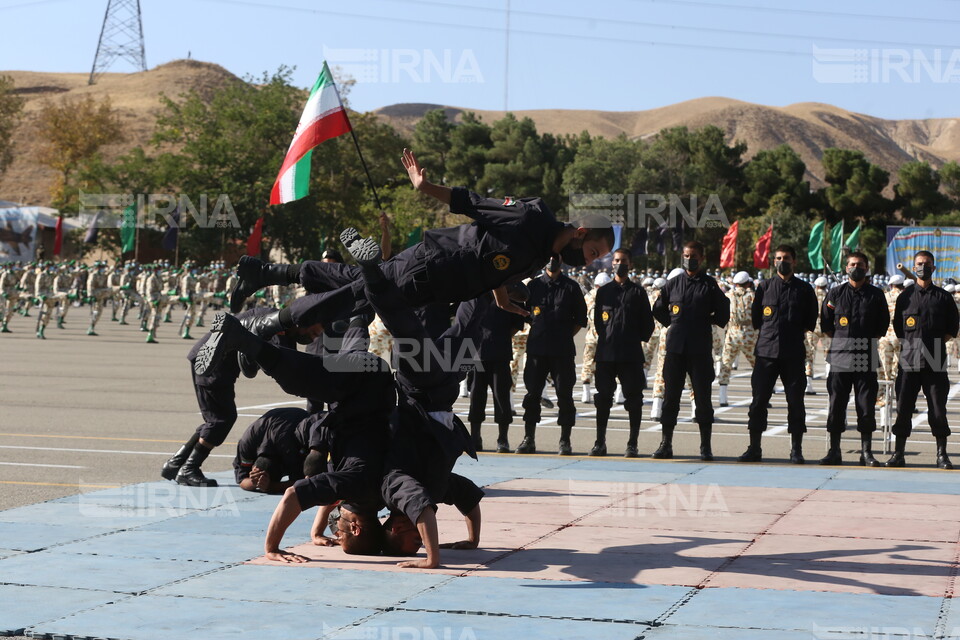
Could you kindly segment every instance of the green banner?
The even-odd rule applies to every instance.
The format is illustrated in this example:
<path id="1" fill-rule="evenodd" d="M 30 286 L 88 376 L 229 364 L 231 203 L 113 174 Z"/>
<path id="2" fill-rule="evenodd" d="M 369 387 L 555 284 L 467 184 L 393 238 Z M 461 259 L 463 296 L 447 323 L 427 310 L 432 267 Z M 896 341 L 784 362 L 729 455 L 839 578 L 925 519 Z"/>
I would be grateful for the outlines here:
<path id="1" fill-rule="evenodd" d="M 850 234 L 845 243 L 845 246 L 855 252 L 858 249 L 860 241 L 860 237 L 862 225 L 858 223 L 858 224 L 854 231 Z"/>
<path id="2" fill-rule="evenodd" d="M 830 256 L 831 254 L 830 267 L 834 272 L 840 272 L 842 268 L 843 245 L 843 221 L 841 220 L 839 224 L 834 226 L 831 231 Z"/>
<path id="3" fill-rule="evenodd" d="M 808 245 L 808 259 L 813 270 L 822 270 L 824 266 L 823 255 L 823 241 L 825 222 L 822 220 L 813 227 L 810 234 Z"/>
<path id="4" fill-rule="evenodd" d="M 130 252 L 135 250 L 137 216 L 135 204 L 130 204 L 124 210 L 120 233 L 122 246 L 122 253 Z"/>

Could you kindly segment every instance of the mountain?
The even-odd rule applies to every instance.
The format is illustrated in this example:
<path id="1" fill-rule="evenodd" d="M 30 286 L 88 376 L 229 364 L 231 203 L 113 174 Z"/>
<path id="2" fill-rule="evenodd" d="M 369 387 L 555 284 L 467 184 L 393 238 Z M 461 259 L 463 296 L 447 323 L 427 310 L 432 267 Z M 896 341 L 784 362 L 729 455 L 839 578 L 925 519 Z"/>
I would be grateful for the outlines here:
<path id="1" fill-rule="evenodd" d="M 760 150 L 788 143 L 799 153 L 807 165 L 809 179 L 815 188 L 823 185 L 822 149 L 833 146 L 862 150 L 871 161 L 894 173 L 902 163 L 915 159 L 925 160 L 938 167 L 948 160 L 960 161 L 960 119 L 886 120 L 818 103 L 802 103 L 781 107 L 764 106 L 721 97 L 708 97 L 643 111 L 616 112 L 553 109 L 514 111 L 517 117 L 531 117 L 539 131 L 560 135 L 577 134 L 584 130 L 593 135 L 612 137 L 622 134 L 635 139 L 644 139 L 667 127 L 684 126 L 695 128 L 713 124 L 725 131 L 730 141 L 744 141 L 748 146 L 747 159 Z M 11 200 L 33 204 L 47 205 L 55 174 L 34 160 L 40 143 L 36 134 L 36 116 L 44 100 L 73 96 L 109 97 L 124 123 L 126 140 L 103 150 L 107 157 L 147 143 L 152 133 L 161 93 L 173 98 L 193 88 L 203 94 L 240 79 L 216 64 L 190 60 L 177 60 L 137 74 L 104 73 L 94 85 L 87 85 L 87 74 L 0 71 L 13 78 L 15 91 L 26 100 L 23 118 L 14 136 L 16 159 L 0 180 L 0 200 Z M 466 108 L 417 103 L 392 105 L 376 110 L 378 116 L 402 130 L 410 131 L 426 110 L 444 108 L 451 119 L 458 119 Z M 501 118 L 505 112 L 474 110 L 486 123 Z"/>

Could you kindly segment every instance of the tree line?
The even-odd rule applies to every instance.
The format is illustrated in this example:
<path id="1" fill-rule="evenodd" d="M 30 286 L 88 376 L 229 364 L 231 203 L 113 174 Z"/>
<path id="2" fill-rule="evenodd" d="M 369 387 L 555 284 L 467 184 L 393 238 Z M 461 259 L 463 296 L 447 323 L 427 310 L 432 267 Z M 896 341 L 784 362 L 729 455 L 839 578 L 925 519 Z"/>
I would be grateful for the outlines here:
<path id="1" fill-rule="evenodd" d="M 906 162 L 898 170 L 898 182 L 889 190 L 891 175 L 856 150 L 832 148 L 823 150 L 824 188 L 811 189 L 804 161 L 788 144 L 760 151 L 748 160 L 744 142 L 727 143 L 724 132 L 715 126 L 666 128 L 648 139 L 604 138 L 587 134 L 561 136 L 538 132 L 533 121 L 510 114 L 489 124 L 467 111 L 454 123 L 442 109 L 427 112 L 408 135 L 370 113 L 349 112 L 383 206 L 392 216 L 395 248 L 400 249 L 422 229 L 463 222 L 411 189 L 398 159 L 403 146 L 415 149 L 432 180 L 499 197 L 538 195 L 563 219 L 571 212 L 570 194 L 673 194 L 694 212 L 719 203 L 728 221 L 740 220 L 738 268 L 752 267 L 752 244 L 774 221 L 774 240 L 804 248 L 812 225 L 824 218 L 830 227 L 843 221 L 848 231 L 862 223 L 861 248 L 877 262 L 883 263 L 886 224 L 960 225 L 960 165 L 950 161 L 938 169 L 923 161 Z M 377 235 L 376 207 L 362 166 L 349 135 L 327 141 L 314 152 L 309 196 L 288 205 L 267 206 L 268 196 L 302 110 L 306 92 L 291 85 L 291 70 L 283 67 L 274 73 L 232 82 L 212 91 L 192 91 L 173 98 L 163 95 L 150 142 L 106 160 L 104 146 L 124 140 L 123 125 L 109 102 L 88 98 L 45 102 L 39 113 L 39 134 L 45 145 L 39 161 L 58 171 L 50 203 L 68 213 L 79 210 L 78 193 L 183 194 L 196 205 L 203 195 L 212 203 L 225 193 L 240 225 L 199 227 L 195 219 L 181 215 L 181 256 L 212 261 L 245 240 L 257 218 L 265 216 L 265 249 L 280 248 L 288 261 L 316 257 L 348 225 Z M 9 79 L 0 78 L 0 173 L 14 156 L 10 137 L 22 106 Z M 704 241 L 716 263 L 724 227 L 685 228 L 683 238 Z M 671 265 L 676 255 L 667 241 L 667 255 L 641 258 L 641 266 Z M 100 248 L 119 254 L 119 232 L 100 233 Z M 656 252 L 658 228 L 649 222 L 649 250 Z M 627 228 L 623 242 L 629 244 L 638 228 Z M 339 85 L 348 108 L 349 81 Z M 800 269 L 808 268 L 805 252 L 800 250 Z"/>

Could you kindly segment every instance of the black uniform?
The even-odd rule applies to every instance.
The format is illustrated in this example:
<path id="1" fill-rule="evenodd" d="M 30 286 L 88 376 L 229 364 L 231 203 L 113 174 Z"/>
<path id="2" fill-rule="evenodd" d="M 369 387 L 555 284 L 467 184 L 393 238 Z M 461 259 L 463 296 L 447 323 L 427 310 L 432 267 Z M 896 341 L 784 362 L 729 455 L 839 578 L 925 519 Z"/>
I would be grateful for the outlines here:
<path id="1" fill-rule="evenodd" d="M 275 476 L 272 480 L 279 480 L 288 476 L 291 482 L 303 478 L 303 464 L 309 441 L 305 420 L 310 414 L 301 408 L 285 407 L 270 410 L 249 425 L 238 442 L 236 456 L 233 463 L 237 483 L 249 477 L 251 470 L 258 458 L 270 458 Z"/>
<path id="2" fill-rule="evenodd" d="M 491 388 L 493 392 L 494 408 L 494 420 L 500 428 L 499 439 L 506 440 L 507 430 L 512 421 L 512 408 L 509 401 L 512 384 L 510 365 L 512 358 L 512 337 L 523 328 L 523 316 L 503 310 L 494 305 L 489 305 L 479 324 L 479 346 L 478 351 L 480 363 L 473 373 L 468 420 L 472 426 L 482 424 L 486 418 L 487 388 Z"/>
<path id="3" fill-rule="evenodd" d="M 221 365 L 202 377 L 194 372 L 194 363 L 198 353 L 210 338 L 211 333 L 207 332 L 193 345 L 187 357 L 191 364 L 190 370 L 203 422 L 197 429 L 200 438 L 214 446 L 221 445 L 237 420 L 237 412 L 235 398 L 235 385 L 240 374 L 240 368 L 235 354 L 228 354 L 223 357 Z M 284 335 L 277 335 L 270 339 L 271 344 L 296 350 L 296 341 Z M 258 308 L 239 313 L 237 318 L 242 320 L 249 317 L 267 315 L 275 310 L 267 308 Z"/>
<path id="4" fill-rule="evenodd" d="M 893 322 L 894 330 L 901 343 L 901 350 L 897 382 L 897 417 L 892 431 L 899 438 L 908 438 L 912 430 L 912 417 L 920 389 L 927 398 L 929 423 L 934 436 L 944 438 L 950 435 L 946 414 L 946 404 L 949 391 L 946 350 L 947 341 L 958 334 L 958 312 L 952 296 L 943 289 L 932 284 L 926 289 L 917 284 L 906 288 L 897 299 Z"/>
<path id="5" fill-rule="evenodd" d="M 457 302 L 470 300 L 506 284 L 518 282 L 540 270 L 553 254 L 553 244 L 557 235 L 564 227 L 540 198 L 500 199 L 485 198 L 462 188 L 454 188 L 451 194 L 450 212 L 473 218 L 473 223 L 455 227 L 425 231 L 423 241 L 387 260 L 381 267 L 387 278 L 396 284 L 409 304 L 417 308 L 432 302 Z M 359 267 L 340 264 L 307 261 L 301 265 L 300 282 L 311 294 L 291 302 L 290 311 L 297 326 L 309 326 L 322 317 L 340 317 L 368 310 Z M 353 311 L 344 307 L 345 299 L 340 295 L 326 296 L 321 292 L 331 293 L 346 288 L 357 305 Z"/>
<path id="6" fill-rule="evenodd" d="M 601 444 L 604 440 L 617 379 L 621 381 L 625 398 L 625 407 L 630 417 L 630 433 L 628 445 L 635 447 L 641 419 L 642 391 L 645 385 L 643 348 L 641 343 L 649 340 L 655 326 L 646 291 L 627 279 L 623 285 L 614 280 L 599 288 L 597 292 L 594 310 L 594 323 L 598 338 L 596 349 L 596 392 L 594 399 L 597 415 L 597 441 Z"/>
<path id="7" fill-rule="evenodd" d="M 554 280 L 545 274 L 529 283 L 529 297 L 527 305 L 530 311 L 531 328 L 528 336 L 526 361 L 523 376 L 526 392 L 523 402 L 526 437 L 533 438 L 536 426 L 542 416 L 540 402 L 548 373 L 552 377 L 558 397 L 558 423 L 561 428 L 561 440 L 569 440 L 576 416 L 572 393 L 576 375 L 575 361 L 576 355 L 574 336 L 577 331 L 587 325 L 585 300 L 580 285 L 562 273 Z"/>
<path id="8" fill-rule="evenodd" d="M 653 307 L 653 316 L 667 328 L 663 370 L 664 388 L 661 422 L 664 431 L 672 430 L 676 425 L 680 400 L 686 376 L 690 376 L 696 403 L 696 420 L 702 431 L 712 428 L 714 417 L 711 395 L 711 384 L 715 375 L 712 353 L 712 326 L 725 327 L 729 319 L 729 301 L 713 278 L 699 271 L 692 277 L 685 273 L 668 280 Z"/>
<path id="9" fill-rule="evenodd" d="M 753 327 L 759 331 L 755 350 L 756 362 L 751 380 L 753 397 L 749 411 L 748 428 L 751 432 L 762 432 L 767 428 L 768 406 L 778 376 L 782 380 L 788 407 L 788 430 L 792 435 L 806 432 L 804 399 L 805 385 L 805 334 L 815 329 L 818 316 L 818 302 L 812 286 L 794 276 L 785 281 L 780 276 L 774 276 L 758 285 L 751 311 Z"/>
<path id="10" fill-rule="evenodd" d="M 833 334 L 827 360 L 831 366 L 827 382 L 830 400 L 827 428 L 830 433 L 842 433 L 846 428 L 846 414 L 851 388 L 855 391 L 858 431 L 862 434 L 872 434 L 876 429 L 875 406 L 879 388 L 877 378 L 878 357 L 877 340 L 885 335 L 890 321 L 889 312 L 885 297 L 880 289 L 866 282 L 855 289 L 849 282 L 833 288 L 828 292 L 821 309 L 820 325 L 822 333 Z"/>

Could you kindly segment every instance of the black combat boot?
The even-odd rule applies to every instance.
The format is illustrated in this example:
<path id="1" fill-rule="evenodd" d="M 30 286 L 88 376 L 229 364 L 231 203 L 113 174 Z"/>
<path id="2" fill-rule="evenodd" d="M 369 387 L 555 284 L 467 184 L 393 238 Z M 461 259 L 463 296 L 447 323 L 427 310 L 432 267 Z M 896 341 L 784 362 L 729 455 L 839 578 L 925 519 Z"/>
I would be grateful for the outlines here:
<path id="1" fill-rule="evenodd" d="M 175 479 L 179 471 L 198 442 L 200 438 L 199 434 L 195 432 L 187 442 L 169 459 L 164 464 L 161 470 L 161 475 L 164 479 L 171 480 Z"/>
<path id="2" fill-rule="evenodd" d="M 257 258 L 242 255 L 238 264 L 237 271 L 238 281 L 230 295 L 230 311 L 235 314 L 242 310 L 245 300 L 260 289 L 270 285 L 288 285 L 298 282 L 300 265 L 294 265 L 265 263 Z"/>
<path id="3" fill-rule="evenodd" d="M 672 442 L 674 431 L 674 427 L 662 426 L 662 440 L 657 450 L 652 454 L 652 458 L 657 459 L 670 459 L 673 457 Z"/>
<path id="4" fill-rule="evenodd" d="M 714 457 L 712 451 L 711 441 L 712 437 L 712 424 L 699 424 L 700 438 L 700 452 L 702 461 L 713 461 Z"/>
<path id="5" fill-rule="evenodd" d="M 762 452 L 761 445 L 762 431 L 755 430 L 749 432 L 749 437 L 750 439 L 748 448 L 738 459 L 739 462 L 762 462 Z"/>
<path id="6" fill-rule="evenodd" d="M 887 467 L 897 468 L 905 466 L 905 451 L 906 437 L 897 435 L 895 441 L 894 452 L 884 465 Z"/>
<path id="7" fill-rule="evenodd" d="M 211 336 L 197 354 L 194 364 L 194 370 L 196 374 L 202 376 L 207 375 L 217 367 L 225 354 L 232 351 L 240 351 L 255 359 L 265 343 L 262 339 L 246 330 L 238 319 L 233 316 L 220 311 L 211 324 Z"/>
<path id="8" fill-rule="evenodd" d="M 288 311 L 285 315 L 283 310 L 278 310 L 265 315 L 252 315 L 241 320 L 241 324 L 250 332 L 264 340 L 269 340 L 279 333 L 293 326 L 292 318 L 285 321 L 283 315 L 290 316 Z M 238 361 L 242 374 L 248 378 L 253 378 L 257 375 L 259 368 L 254 359 L 241 352 L 238 352 Z"/>
<path id="9" fill-rule="evenodd" d="M 869 434 L 861 434 L 861 454 L 859 460 L 861 466 L 879 467 L 883 465 L 874 457 L 872 451 L 872 436 Z"/>
<path id="10" fill-rule="evenodd" d="M 215 487 L 219 485 L 216 480 L 206 478 L 203 474 L 200 468 L 202 464 L 210 454 L 212 449 L 206 447 L 198 442 L 190 453 L 188 458 L 183 464 L 176 476 L 176 482 L 181 485 L 199 487 Z"/>
<path id="11" fill-rule="evenodd" d="M 950 470 L 954 468 L 947 454 L 946 448 L 947 444 L 947 436 L 935 436 L 937 449 L 936 460 L 936 466 L 941 469 Z"/>
<path id="12" fill-rule="evenodd" d="M 842 465 L 842 456 L 840 446 L 840 444 L 842 433 L 838 432 L 830 432 L 830 445 L 826 456 L 819 460 L 819 465 Z"/>
<path id="13" fill-rule="evenodd" d="M 803 433 L 791 433 L 791 446 L 790 457 L 789 459 L 792 464 L 804 464 L 805 460 L 802 453 L 802 445 Z"/>

